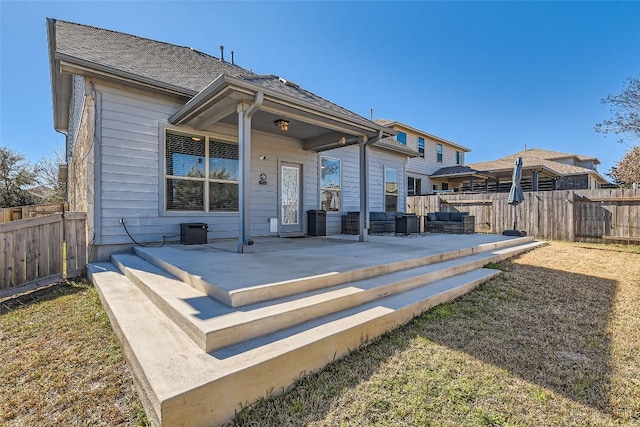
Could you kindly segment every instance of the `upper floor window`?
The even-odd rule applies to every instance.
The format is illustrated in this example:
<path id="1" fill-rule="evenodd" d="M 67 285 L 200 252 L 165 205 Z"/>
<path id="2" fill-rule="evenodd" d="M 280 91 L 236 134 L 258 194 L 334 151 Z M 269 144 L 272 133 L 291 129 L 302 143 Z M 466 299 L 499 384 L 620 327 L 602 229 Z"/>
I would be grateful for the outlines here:
<path id="1" fill-rule="evenodd" d="M 321 159 L 320 179 L 321 183 L 321 209 L 327 211 L 333 211 L 335 212 L 340 210 L 341 190 L 341 163 L 340 159 L 322 156 Z"/>
<path id="2" fill-rule="evenodd" d="M 458 151 L 456 151 L 456 165 L 461 165 L 463 163 L 462 158 L 462 152 Z"/>
<path id="3" fill-rule="evenodd" d="M 438 163 L 442 163 L 443 161 L 443 148 L 442 144 L 437 144 L 437 161 Z"/>
<path id="4" fill-rule="evenodd" d="M 399 132 L 397 135 L 397 141 L 405 145 L 407 144 L 407 137 L 406 133 L 402 132 Z"/>
<path id="5" fill-rule="evenodd" d="M 418 137 L 418 151 L 420 155 L 421 159 L 425 157 L 425 142 L 424 138 L 420 137 Z"/>
<path id="6" fill-rule="evenodd" d="M 185 133 L 166 129 L 165 138 L 165 210 L 170 211 L 202 211 L 206 212 L 219 211 L 238 211 L 238 189 L 239 155 L 237 143 L 219 141 L 204 135 Z"/>

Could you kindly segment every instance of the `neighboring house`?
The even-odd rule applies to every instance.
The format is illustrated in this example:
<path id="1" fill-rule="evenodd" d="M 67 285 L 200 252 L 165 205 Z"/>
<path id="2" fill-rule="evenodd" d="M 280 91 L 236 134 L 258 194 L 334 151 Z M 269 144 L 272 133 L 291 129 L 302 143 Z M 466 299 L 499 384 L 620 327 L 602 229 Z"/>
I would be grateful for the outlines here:
<path id="1" fill-rule="evenodd" d="M 387 139 L 392 139 L 418 152 L 418 156 L 407 159 L 407 196 L 427 194 L 440 191 L 458 191 L 458 181 L 437 173 L 444 168 L 463 168 L 465 163 L 465 153 L 470 152 L 470 149 L 450 141 L 414 128 L 397 121 L 377 119 L 376 123 L 396 131 L 397 135 Z"/>
<path id="2" fill-rule="evenodd" d="M 496 160 L 469 164 L 468 167 L 477 174 L 483 174 L 489 176 L 484 180 L 464 180 L 463 191 L 508 192 L 510 188 L 514 163 L 519 156 L 523 159 L 523 171 L 521 184 L 524 191 L 541 191 L 583 189 L 598 189 L 609 182 L 597 171 L 597 166 L 600 162 L 598 158 L 534 148 L 524 150 Z"/>
<path id="3" fill-rule="evenodd" d="M 346 211 L 405 210 L 405 160 L 418 152 L 389 139 L 395 132 L 318 96 L 279 76 L 257 74 L 224 60 L 193 49 L 75 23 L 47 19 L 55 130 L 67 134 L 68 172 L 68 196 L 71 210 L 87 211 L 91 260 L 105 260 L 112 252 L 130 247 L 132 242 L 125 229 L 139 242 L 162 242 L 165 236 L 175 236 L 183 223 L 207 223 L 211 238 L 237 238 L 239 252 L 257 236 L 296 236 L 306 233 L 307 210 L 327 209 L 327 233 L 340 233 L 340 215 Z M 360 240 L 366 240 L 367 230 L 361 226 Z"/>

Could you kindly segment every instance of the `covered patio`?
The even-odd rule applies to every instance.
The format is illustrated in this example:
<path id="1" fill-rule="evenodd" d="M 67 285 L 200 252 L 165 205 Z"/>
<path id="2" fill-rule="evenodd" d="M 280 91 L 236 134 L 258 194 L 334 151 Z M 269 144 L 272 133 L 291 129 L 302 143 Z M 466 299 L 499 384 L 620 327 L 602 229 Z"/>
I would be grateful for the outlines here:
<path id="1" fill-rule="evenodd" d="M 359 145 L 359 163 L 360 211 L 368 214 L 361 219 L 359 238 L 362 242 L 367 240 L 369 201 L 369 147 L 383 138 L 394 135 L 395 131 L 384 127 L 301 89 L 297 84 L 276 76 L 270 75 L 241 78 L 222 74 L 169 118 L 169 124 L 177 126 L 187 126 L 196 130 L 208 131 L 219 125 L 229 125 L 237 127 L 239 154 L 239 230 L 235 252 L 242 253 L 255 242 L 251 236 L 252 138 L 254 134 L 267 134 L 290 138 L 300 141 L 302 150 L 318 152 L 355 144 Z M 286 203 L 284 194 L 280 193 L 280 203 Z"/>

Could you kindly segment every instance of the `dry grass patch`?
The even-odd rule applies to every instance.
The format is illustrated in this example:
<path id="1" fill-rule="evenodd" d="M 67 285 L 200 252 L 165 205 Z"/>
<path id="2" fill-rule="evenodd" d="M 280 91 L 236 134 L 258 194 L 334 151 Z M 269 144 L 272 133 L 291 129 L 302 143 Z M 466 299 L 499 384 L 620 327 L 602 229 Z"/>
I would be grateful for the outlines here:
<path id="1" fill-rule="evenodd" d="M 342 426 L 380 425 L 385 426 L 586 426 L 639 426 L 640 420 L 640 248 L 626 246 L 555 243 L 525 254 L 513 261 L 497 265 L 504 273 L 455 302 L 436 307 L 410 323 L 320 372 L 300 379 L 292 390 L 277 398 L 263 400 L 247 408 L 236 417 L 236 425 L 266 426 L 277 425 Z"/>
<path id="2" fill-rule="evenodd" d="M 93 287 L 85 279 L 75 282 L 53 287 L 0 303 L 0 353 L 2 357 L 2 374 L 0 378 L 0 425 L 32 426 L 113 425 L 146 425 L 147 421 L 119 346 Z"/>

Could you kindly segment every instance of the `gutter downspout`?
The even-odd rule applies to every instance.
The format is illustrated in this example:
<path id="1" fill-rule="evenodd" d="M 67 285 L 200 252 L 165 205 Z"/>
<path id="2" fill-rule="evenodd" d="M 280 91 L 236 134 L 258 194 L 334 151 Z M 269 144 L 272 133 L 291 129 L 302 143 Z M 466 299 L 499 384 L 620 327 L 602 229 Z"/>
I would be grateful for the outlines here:
<path id="1" fill-rule="evenodd" d="M 369 171 L 368 146 L 380 140 L 383 135 L 383 131 L 379 130 L 378 135 L 369 141 L 366 135 L 359 140 L 360 168 L 360 221 L 359 228 L 360 230 L 359 241 L 364 242 L 368 241 L 369 215 Z"/>
<path id="2" fill-rule="evenodd" d="M 239 173 L 241 181 L 239 187 L 239 228 L 237 250 L 238 253 L 243 253 L 244 244 L 253 245 L 250 235 L 250 226 L 251 214 L 250 209 L 251 155 L 251 121 L 252 117 L 259 109 L 263 103 L 264 99 L 264 92 L 257 92 L 253 103 L 249 105 L 244 102 L 238 104 L 237 109 L 238 114 L 239 150 Z"/>

